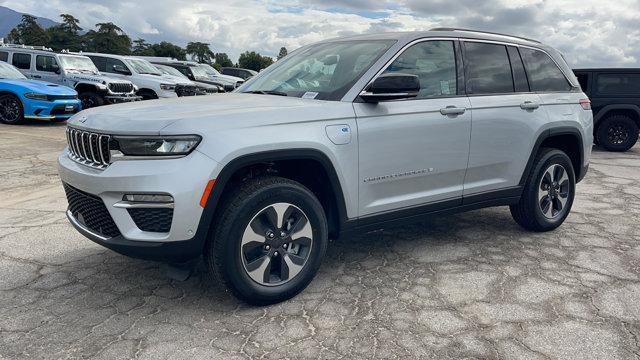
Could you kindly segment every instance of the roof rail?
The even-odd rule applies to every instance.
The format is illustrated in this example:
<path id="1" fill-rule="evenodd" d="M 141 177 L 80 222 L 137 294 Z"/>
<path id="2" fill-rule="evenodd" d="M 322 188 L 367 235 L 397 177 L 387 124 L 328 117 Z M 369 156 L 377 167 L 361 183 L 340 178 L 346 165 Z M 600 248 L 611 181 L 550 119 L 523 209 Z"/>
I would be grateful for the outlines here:
<path id="1" fill-rule="evenodd" d="M 485 34 L 502 36 L 514 38 L 529 41 L 531 42 L 540 43 L 540 41 L 534 39 L 507 34 L 494 32 L 482 31 L 469 29 L 459 28 L 453 28 L 442 27 L 438 28 L 434 28 L 429 30 L 430 31 L 461 31 L 478 33 Z"/>
<path id="2" fill-rule="evenodd" d="M 0 47 L 9 48 L 15 48 L 22 49 L 35 50 L 48 51 L 52 52 L 54 50 L 53 49 L 45 47 L 46 46 L 32 46 L 20 44 L 16 44 L 0 43 Z"/>

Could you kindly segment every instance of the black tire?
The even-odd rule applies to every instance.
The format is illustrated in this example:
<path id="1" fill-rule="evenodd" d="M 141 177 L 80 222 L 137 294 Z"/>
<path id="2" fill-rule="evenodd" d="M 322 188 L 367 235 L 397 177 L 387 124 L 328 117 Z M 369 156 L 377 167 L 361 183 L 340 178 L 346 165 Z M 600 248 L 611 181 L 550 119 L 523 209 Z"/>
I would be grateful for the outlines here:
<path id="1" fill-rule="evenodd" d="M 21 101 L 14 95 L 7 94 L 0 96 L 0 122 L 5 124 L 16 125 L 20 124 L 24 122 L 24 110 Z"/>
<path id="2" fill-rule="evenodd" d="M 315 195 L 301 184 L 288 179 L 272 176 L 266 176 L 247 181 L 233 191 L 220 202 L 224 206 L 213 225 L 212 233 L 204 249 L 204 256 L 207 267 L 214 278 L 221 282 L 239 299 L 250 304 L 263 306 L 284 301 L 293 297 L 307 287 L 319 269 L 328 243 L 328 228 L 324 210 Z M 258 259 L 268 258 L 269 264 L 280 264 L 275 266 L 269 265 L 266 270 L 261 270 L 263 279 L 281 279 L 271 284 L 262 284 L 253 279 L 247 270 L 248 262 L 244 256 L 249 252 L 242 245 L 243 237 L 249 229 L 249 224 L 254 224 L 272 205 L 286 203 L 301 211 L 310 224 L 312 236 L 300 271 L 290 278 L 283 279 L 289 275 L 289 268 L 282 265 L 285 261 L 283 256 L 278 257 L 278 249 L 287 249 L 286 243 L 282 245 L 272 243 L 273 247 L 269 249 L 262 243 L 251 251 L 259 251 Z M 290 224 L 292 235 L 288 238 L 291 244 L 295 243 L 293 228 L 298 226 Z M 279 275 L 286 268 L 286 276 L 270 275 L 274 269 Z M 258 220 L 268 228 L 269 221 Z M 265 234 L 262 241 L 270 241 Z M 293 244 L 288 249 L 293 250 Z"/>
<path id="3" fill-rule="evenodd" d="M 150 90 L 143 90 L 138 92 L 138 96 L 142 97 L 142 100 L 151 100 L 158 99 L 158 97 L 156 93 Z"/>
<path id="4" fill-rule="evenodd" d="M 87 109 L 104 105 L 105 101 L 103 97 L 99 94 L 94 92 L 81 92 L 78 97 L 80 99 L 82 106 L 82 110 Z"/>
<path id="5" fill-rule="evenodd" d="M 601 121 L 596 131 L 597 143 L 605 148 L 606 150 L 616 152 L 623 152 L 632 148 L 637 142 L 639 135 L 639 128 L 637 123 L 631 118 L 625 115 L 613 115 Z"/>
<path id="6" fill-rule="evenodd" d="M 570 212 L 575 196 L 575 186 L 576 182 L 574 170 L 570 159 L 562 150 L 544 148 L 540 150 L 535 160 L 533 168 L 526 182 L 521 199 L 518 204 L 509 207 L 513 218 L 520 226 L 531 231 L 542 232 L 554 230 L 562 224 Z M 566 184 L 567 196 L 562 196 L 565 188 L 564 180 L 558 188 L 553 190 L 546 188 L 547 181 L 543 180 L 547 171 L 554 165 L 560 165 L 567 176 Z M 543 211 L 543 205 L 551 205 L 551 218 L 545 215 Z M 549 193 L 548 197 L 540 199 L 539 192 L 545 192 Z M 555 206 L 563 208 L 553 214 Z M 562 200 L 566 201 L 564 205 L 560 204 Z"/>

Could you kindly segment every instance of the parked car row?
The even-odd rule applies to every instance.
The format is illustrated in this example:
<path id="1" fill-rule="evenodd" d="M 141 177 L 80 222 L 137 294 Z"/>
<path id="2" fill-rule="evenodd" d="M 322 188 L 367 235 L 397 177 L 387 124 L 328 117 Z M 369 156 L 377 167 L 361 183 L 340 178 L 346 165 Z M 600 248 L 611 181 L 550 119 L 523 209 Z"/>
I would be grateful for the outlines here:
<path id="1" fill-rule="evenodd" d="M 67 118 L 82 109 L 122 102 L 188 96 L 204 95 L 231 91 L 243 84 L 245 79 L 221 74 L 209 65 L 183 61 L 158 61 L 153 64 L 145 59 L 129 56 L 95 53 L 76 53 L 66 52 L 56 53 L 47 48 L 17 45 L 3 44 L 0 47 L 0 62 L 3 62 L 3 80 L 11 80 L 13 83 L 2 83 L 3 89 L 0 94 L 3 106 L 0 110 L 0 121 L 7 123 L 19 123 L 26 118 L 55 120 Z M 42 91 L 52 89 L 54 84 L 74 90 L 69 95 L 80 101 L 81 106 L 67 107 L 62 114 L 60 109 L 54 109 L 54 116 L 44 109 L 41 103 L 34 113 L 30 112 L 30 98 L 23 98 L 20 91 L 15 90 L 17 84 L 27 79 L 34 80 L 21 84 L 26 89 L 40 86 L 41 93 L 34 93 L 42 103 L 47 96 L 57 96 L 56 91 Z"/>

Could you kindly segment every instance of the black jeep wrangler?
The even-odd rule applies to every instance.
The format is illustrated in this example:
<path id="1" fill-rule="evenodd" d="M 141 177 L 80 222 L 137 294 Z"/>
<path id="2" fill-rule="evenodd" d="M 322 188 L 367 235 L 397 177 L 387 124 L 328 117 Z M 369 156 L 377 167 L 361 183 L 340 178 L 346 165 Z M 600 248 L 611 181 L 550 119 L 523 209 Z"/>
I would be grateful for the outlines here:
<path id="1" fill-rule="evenodd" d="M 638 140 L 640 124 L 640 69 L 620 68 L 616 69 L 575 69 L 574 71 L 584 92 L 591 98 L 594 120 L 594 137 L 596 144 L 600 145 L 610 151 L 626 151 L 633 147 Z"/>

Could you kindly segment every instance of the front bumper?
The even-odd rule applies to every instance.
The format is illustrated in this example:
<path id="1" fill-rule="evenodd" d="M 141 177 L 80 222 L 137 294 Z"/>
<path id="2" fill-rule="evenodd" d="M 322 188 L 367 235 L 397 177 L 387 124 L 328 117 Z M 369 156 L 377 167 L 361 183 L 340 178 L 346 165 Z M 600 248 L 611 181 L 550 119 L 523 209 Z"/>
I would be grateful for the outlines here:
<path id="1" fill-rule="evenodd" d="M 47 101 L 31 100 L 29 101 L 23 101 L 24 111 L 24 117 L 28 119 L 47 120 L 51 120 L 58 119 L 63 120 L 69 118 L 81 110 L 81 104 L 79 100 L 61 100 Z"/>
<path id="2" fill-rule="evenodd" d="M 78 163 L 69 158 L 66 149 L 59 157 L 59 172 L 62 182 L 101 201 L 118 229 L 112 236 L 108 236 L 96 229 L 90 228 L 84 218 L 95 214 L 83 214 L 79 211 L 77 217 L 70 211 L 66 212 L 70 222 L 81 233 L 93 241 L 99 244 L 125 255 L 143 259 L 169 261 L 184 261 L 201 255 L 206 235 L 200 231 L 203 210 L 199 204 L 203 192 L 212 174 L 217 169 L 218 163 L 196 151 L 183 158 L 176 159 L 116 161 L 104 170 L 95 169 Z M 173 214 L 168 232 L 142 231 L 137 224 L 128 208 L 122 206 L 124 194 L 167 194 L 173 197 Z"/>

